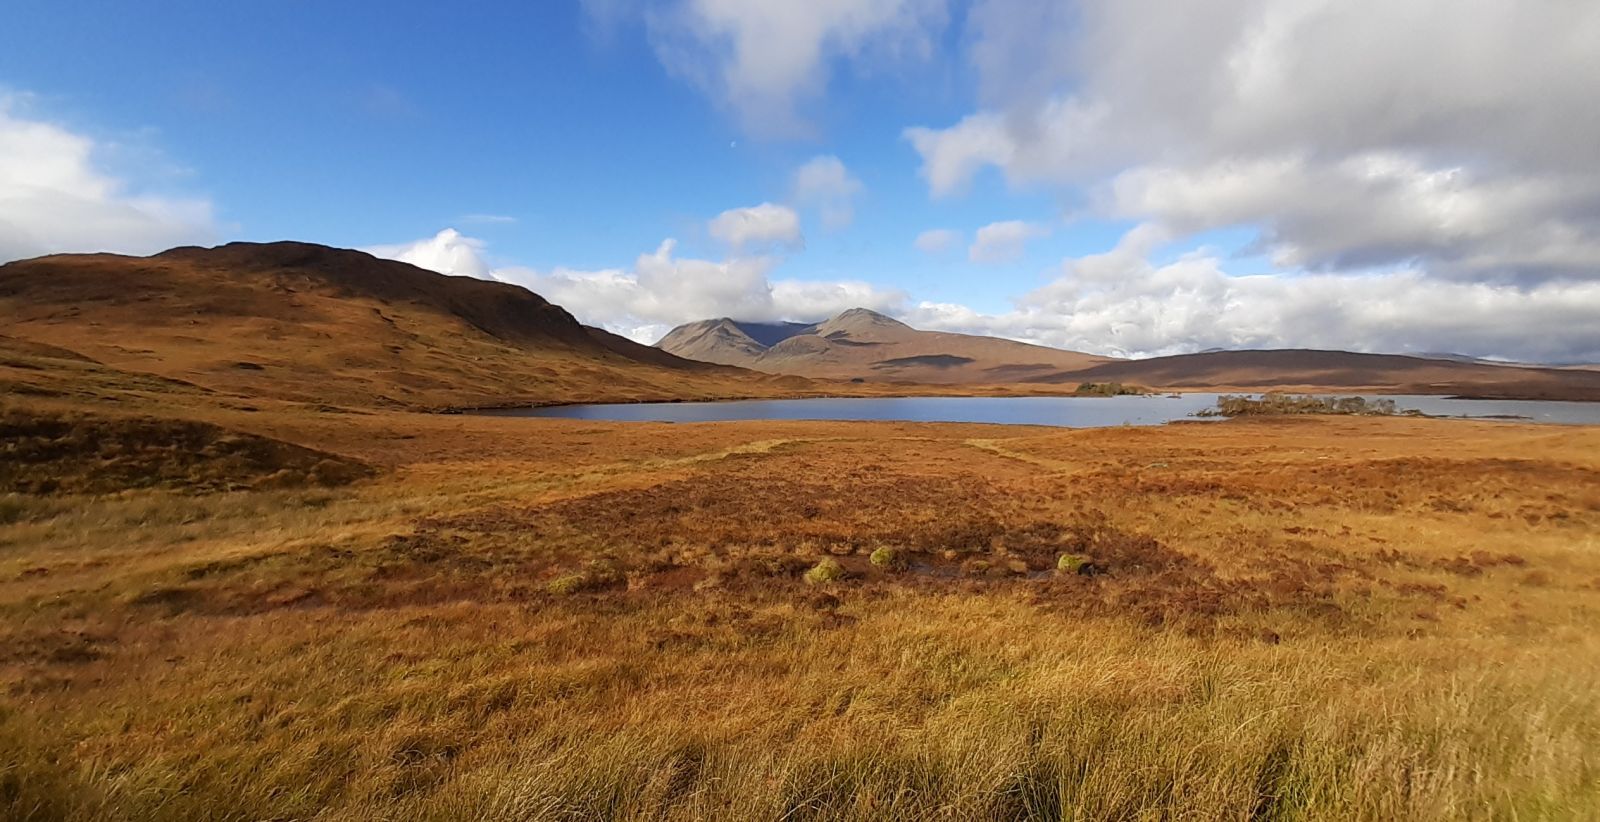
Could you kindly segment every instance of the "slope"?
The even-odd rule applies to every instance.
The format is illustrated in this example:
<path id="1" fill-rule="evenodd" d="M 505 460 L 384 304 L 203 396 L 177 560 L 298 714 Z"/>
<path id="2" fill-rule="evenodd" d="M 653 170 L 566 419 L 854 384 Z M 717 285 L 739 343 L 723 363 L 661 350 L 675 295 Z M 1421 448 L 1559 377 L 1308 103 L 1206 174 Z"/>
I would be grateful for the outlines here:
<path id="1" fill-rule="evenodd" d="M 877 312 L 856 307 L 814 326 L 796 323 L 762 324 L 740 322 L 725 318 L 678 326 L 656 345 L 677 355 L 709 362 L 741 366 L 771 373 L 831 379 L 849 379 L 930 384 L 990 384 L 1023 382 L 1031 378 L 1112 362 L 1109 358 L 989 337 L 919 330 Z"/>
<path id="2" fill-rule="evenodd" d="M 0 312 L 13 345 L 54 346 L 115 369 L 179 381 L 209 392 L 313 403 L 410 407 L 784 395 L 804 383 L 689 360 L 580 324 L 567 311 L 516 285 L 443 275 L 361 252 L 302 243 L 235 243 L 215 248 L 179 248 L 145 258 L 110 255 L 58 255 L 0 265 Z"/>
<path id="3" fill-rule="evenodd" d="M 1582 370 L 1505 365 L 1393 355 L 1305 349 L 1217 351 L 1194 354 L 1112 362 L 1040 378 L 1045 382 L 1117 381 L 1152 386 L 1191 389 L 1295 389 L 1374 390 L 1392 393 L 1455 394 L 1495 398 L 1600 400 L 1600 373 Z"/>

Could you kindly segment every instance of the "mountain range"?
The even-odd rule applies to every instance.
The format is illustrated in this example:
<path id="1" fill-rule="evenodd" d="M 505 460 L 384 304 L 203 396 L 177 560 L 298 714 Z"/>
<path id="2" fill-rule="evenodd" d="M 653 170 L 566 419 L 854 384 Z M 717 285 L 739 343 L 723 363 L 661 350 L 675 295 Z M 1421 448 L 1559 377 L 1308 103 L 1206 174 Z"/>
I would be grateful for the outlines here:
<path id="1" fill-rule="evenodd" d="M 682 357 L 772 373 L 831 379 L 883 380 L 927 384 L 974 384 L 1019 382 L 1109 362 L 1110 358 L 991 337 L 919 330 L 877 312 L 855 307 L 820 323 L 747 323 L 724 318 L 681 325 L 667 334 L 655 347 Z"/>
<path id="2" fill-rule="evenodd" d="M 671 330 L 655 346 L 686 358 L 767 372 L 816 378 L 974 386 L 996 384 L 1046 386 L 1096 382 L 1119 382 L 1147 387 L 1192 390 L 1363 390 L 1403 393 L 1542 398 L 1600 398 L 1600 378 L 1578 369 L 1498 362 L 1455 355 L 1417 356 L 1303 349 L 1255 350 L 1213 349 L 1194 354 L 1138 359 L 1106 357 L 989 337 L 920 330 L 873 311 L 855 307 L 821 323 L 751 323 L 722 318 L 689 323 Z"/>
<path id="3" fill-rule="evenodd" d="M 581 323 L 566 310 L 517 285 L 440 274 L 362 252 L 295 242 L 176 248 L 147 258 L 104 254 L 50 256 L 0 265 L 0 391 L 40 395 L 185 390 L 240 403 L 264 399 L 299 403 L 428 409 L 465 406 L 811 396 L 831 394 L 1068 393 L 1084 382 L 1121 382 L 1157 389 L 1210 390 L 1324 390 L 1600 400 L 1600 371 L 1339 351 L 1220 351 L 1146 359 L 1119 359 L 982 336 L 918 330 L 882 314 L 857 307 L 819 323 L 753 323 L 724 318 L 683 325 L 651 347 Z"/>

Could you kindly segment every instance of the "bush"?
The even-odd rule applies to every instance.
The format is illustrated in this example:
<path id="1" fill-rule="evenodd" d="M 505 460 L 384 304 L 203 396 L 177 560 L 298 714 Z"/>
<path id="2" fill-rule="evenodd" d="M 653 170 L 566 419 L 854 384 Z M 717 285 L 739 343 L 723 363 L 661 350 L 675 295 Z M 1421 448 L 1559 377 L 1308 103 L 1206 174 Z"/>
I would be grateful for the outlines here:
<path id="1" fill-rule="evenodd" d="M 804 580 L 810 585 L 820 585 L 832 583 L 841 579 L 845 576 L 845 571 L 842 565 L 836 560 L 830 557 L 822 560 L 804 574 Z"/>

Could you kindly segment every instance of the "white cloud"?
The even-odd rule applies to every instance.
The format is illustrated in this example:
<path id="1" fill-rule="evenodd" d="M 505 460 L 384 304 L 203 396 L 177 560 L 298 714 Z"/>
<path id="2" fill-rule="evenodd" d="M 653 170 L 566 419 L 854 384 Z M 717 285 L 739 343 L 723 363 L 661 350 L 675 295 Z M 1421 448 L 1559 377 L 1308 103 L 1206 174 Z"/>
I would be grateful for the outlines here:
<path id="1" fill-rule="evenodd" d="M 506 215 L 482 213 L 461 215 L 457 220 L 462 223 L 471 224 L 508 225 L 519 223 L 518 217 Z"/>
<path id="2" fill-rule="evenodd" d="M 818 320 L 832 316 L 850 308 L 865 308 L 880 312 L 893 313 L 900 311 L 907 302 L 908 294 L 898 289 L 887 289 L 862 281 L 777 280 L 772 283 L 773 310 L 770 314 L 770 319 Z"/>
<path id="3" fill-rule="evenodd" d="M 1024 221 L 1012 220 L 992 223 L 977 229 L 973 243 L 969 246 L 969 259 L 974 262 L 985 263 L 1004 263 L 1017 261 L 1024 256 L 1026 241 L 1047 235 L 1048 231 L 1045 227 Z"/>
<path id="4" fill-rule="evenodd" d="M 1243 224 L 1260 230 L 1262 246 L 1285 264 L 1329 272 L 1396 265 L 1451 279 L 1501 282 L 1600 277 L 1600 123 L 1600 98 L 1592 79 L 1600 74 L 1600 4 L 1486 1 L 1464 8 L 1447 0 L 1386 1 L 1232 0 L 1175 6 L 1159 0 L 1086 0 L 1071 13 L 1044 13 L 1034 0 L 983 0 L 969 14 L 970 57 L 978 72 L 983 106 L 947 129 L 907 129 L 933 196 L 956 194 L 983 168 L 995 167 L 1014 185 L 1088 186 L 1106 209 L 1126 218 L 1164 220 L 1180 232 Z"/>
<path id="5" fill-rule="evenodd" d="M 365 250 L 378 257 L 397 260 L 437 272 L 460 276 L 469 276 L 481 279 L 493 279 L 490 266 L 483 256 L 484 244 L 479 240 L 464 236 L 452 228 L 446 228 L 433 237 L 409 243 L 369 247 Z"/>
<path id="6" fill-rule="evenodd" d="M 1135 227 L 1109 252 L 1064 261 L 1059 279 L 1022 297 L 1011 312 L 987 316 L 958 305 L 921 303 L 906 314 L 907 321 L 929 328 L 996 335 L 1070 349 L 1127 356 L 1187 353 L 1210 348 L 1311 347 L 1380 352 L 1452 352 L 1536 361 L 1593 361 L 1600 358 L 1600 281 L 1550 281 L 1529 285 L 1441 281 L 1409 268 L 1378 273 L 1230 276 L 1216 253 L 1202 248 L 1163 265 L 1149 262 L 1149 255 L 1168 241 L 1168 231 L 1152 223 Z"/>
<path id="7" fill-rule="evenodd" d="M 913 242 L 914 247 L 920 251 L 930 254 L 940 254 L 950 250 L 960 243 L 962 239 L 961 232 L 949 229 L 932 229 L 921 232 Z"/>
<path id="8" fill-rule="evenodd" d="M 617 0 L 585 0 L 591 17 L 607 23 L 635 14 L 644 18 L 658 57 L 668 69 L 692 82 L 735 112 L 746 130 L 763 135 L 791 135 L 809 130 L 799 107 L 825 91 L 833 64 L 843 60 L 855 63 L 926 58 L 947 18 L 946 0 L 812 0 L 802 3 L 785 0 L 673 0 L 669 4 L 627 3 Z"/>
<path id="9" fill-rule="evenodd" d="M 202 198 L 173 197 L 136 191 L 128 181 L 107 171 L 99 160 L 109 146 L 60 125 L 28 117 L 22 110 L 27 98 L 0 93 L 0 262 L 51 253 L 107 251 L 144 255 L 179 245 L 211 241 L 217 233 L 211 202 Z"/>
<path id="10" fill-rule="evenodd" d="M 795 172 L 793 185 L 794 199 L 799 205 L 819 208 L 824 226 L 831 229 L 840 229 L 850 224 L 854 215 L 854 199 L 864 191 L 864 185 L 848 171 L 842 161 L 831 155 L 823 155 L 814 158 L 803 165 Z"/>
<path id="11" fill-rule="evenodd" d="M 471 276 L 522 285 L 572 312 L 582 322 L 600 326 L 642 342 L 653 343 L 673 327 L 686 322 L 726 316 L 753 321 L 818 320 L 854 306 L 883 311 L 897 311 L 908 299 L 903 292 L 856 281 L 773 280 L 770 276 L 781 260 L 768 256 L 733 256 L 721 261 L 677 257 L 675 240 L 667 239 L 652 253 L 638 255 L 630 269 L 581 270 L 558 268 L 546 271 L 517 266 L 494 267 L 485 259 L 486 245 L 448 228 L 433 237 L 409 243 L 368 248 L 375 255 L 408 262 L 446 274 Z"/>
<path id="12" fill-rule="evenodd" d="M 709 233 L 736 251 L 781 247 L 795 248 L 803 244 L 799 215 L 790 207 L 769 203 L 762 203 L 755 206 L 725 210 L 707 224 Z"/>
<path id="13" fill-rule="evenodd" d="M 1553 276 L 1600 277 L 1600 223 L 1586 226 L 1587 211 L 1598 202 L 1583 191 L 1583 179 L 1530 176 L 1481 177 L 1466 167 L 1426 168 L 1411 155 L 1367 153 L 1332 162 L 1297 156 L 1279 156 L 1185 168 L 1143 166 L 1118 174 L 1107 187 L 1107 209 L 1119 216 L 1157 219 L 1188 232 L 1241 224 L 1260 226 L 1259 244 L 1285 269 L 1348 270 L 1423 260 L 1434 276 L 1474 280 L 1537 280 Z"/>

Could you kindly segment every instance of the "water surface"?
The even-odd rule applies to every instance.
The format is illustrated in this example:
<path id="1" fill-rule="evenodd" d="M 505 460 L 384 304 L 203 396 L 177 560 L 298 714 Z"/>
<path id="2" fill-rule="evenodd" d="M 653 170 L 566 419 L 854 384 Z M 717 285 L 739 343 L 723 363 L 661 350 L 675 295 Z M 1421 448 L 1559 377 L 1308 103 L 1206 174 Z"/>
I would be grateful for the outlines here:
<path id="1" fill-rule="evenodd" d="M 575 405 L 484 411 L 491 415 L 611 421 L 706 422 L 750 420 L 804 420 L 948 422 L 1046 425 L 1078 428 L 1129 425 L 1152 425 L 1192 418 L 1197 411 L 1214 407 L 1218 394 L 1194 393 L 1180 396 L 1067 397 L 960 397 L 832 398 L 698 402 Z M 1600 403 L 1547 401 L 1463 400 L 1434 396 L 1395 395 L 1368 399 L 1392 398 L 1402 410 L 1416 410 L 1429 415 L 1484 418 L 1517 417 L 1536 422 L 1580 424 L 1600 424 Z"/>

